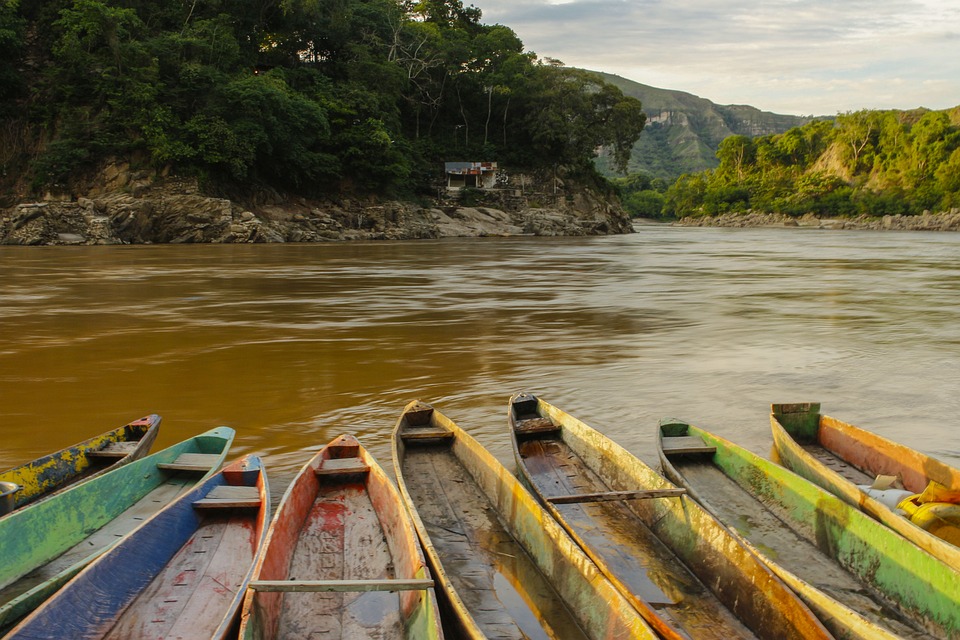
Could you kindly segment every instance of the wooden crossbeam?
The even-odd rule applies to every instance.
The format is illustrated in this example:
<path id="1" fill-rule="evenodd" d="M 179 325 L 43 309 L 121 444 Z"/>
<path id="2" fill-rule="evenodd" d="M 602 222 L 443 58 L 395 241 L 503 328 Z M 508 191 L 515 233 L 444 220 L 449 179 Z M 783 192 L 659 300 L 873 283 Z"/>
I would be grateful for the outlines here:
<path id="1" fill-rule="evenodd" d="M 550 418 L 542 417 L 537 417 L 533 418 L 520 420 L 515 423 L 515 432 L 522 435 L 540 433 L 548 433 L 560 430 L 560 426 L 554 423 Z"/>
<path id="2" fill-rule="evenodd" d="M 402 440 L 419 440 L 442 439 L 451 439 L 455 436 L 452 431 L 441 429 L 426 428 L 420 429 L 412 428 L 406 428 L 399 433 Z"/>
<path id="3" fill-rule="evenodd" d="M 335 458 L 323 460 L 320 466 L 315 469 L 315 474 L 319 476 L 332 475 L 357 474 L 369 473 L 369 467 L 358 458 Z"/>
<path id="4" fill-rule="evenodd" d="M 546 497 L 547 501 L 554 504 L 568 504 L 588 502 L 597 502 L 638 499 L 648 499 L 670 497 L 677 497 L 686 493 L 686 488 L 674 488 L 672 489 L 660 489 L 629 491 L 618 491 L 576 494 L 562 496 Z"/>
<path id="5" fill-rule="evenodd" d="M 249 588 L 258 591 L 281 592 L 354 592 L 422 590 L 434 587 L 433 579 L 380 579 L 378 580 L 288 580 L 272 581 L 262 580 L 249 582 Z"/>
<path id="6" fill-rule="evenodd" d="M 671 454 L 711 454 L 716 452 L 716 447 L 705 444 L 701 438 L 694 436 L 675 436 L 661 438 L 661 447 L 664 453 Z"/>
<path id="7" fill-rule="evenodd" d="M 204 498 L 193 502 L 193 507 L 202 509 L 233 508 L 259 508 L 261 504 L 259 491 L 256 487 L 248 486 L 235 486 L 221 485 L 208 492 Z"/>
<path id="8" fill-rule="evenodd" d="M 221 456 L 217 454 L 187 453 L 183 453 L 177 459 L 170 463 L 158 463 L 157 468 L 168 470 L 201 471 L 206 472 L 215 466 L 220 460 Z"/>
<path id="9" fill-rule="evenodd" d="M 124 442 L 110 442 L 100 449 L 88 451 L 87 456 L 93 458 L 99 458 L 120 459 L 128 455 L 135 450 L 138 443 L 134 442 L 122 441 Z"/>

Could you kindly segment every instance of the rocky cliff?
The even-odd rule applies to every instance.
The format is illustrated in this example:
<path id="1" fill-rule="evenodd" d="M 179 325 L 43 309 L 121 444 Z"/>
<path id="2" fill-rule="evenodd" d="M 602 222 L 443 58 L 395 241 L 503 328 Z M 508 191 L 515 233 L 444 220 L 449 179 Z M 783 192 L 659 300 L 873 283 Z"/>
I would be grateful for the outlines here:
<path id="1" fill-rule="evenodd" d="M 514 235 L 567 236 L 630 233 L 630 220 L 616 201 L 593 190 L 552 181 L 550 190 L 512 189 L 508 181 L 497 191 L 442 192 L 431 202 L 416 203 L 360 198 L 310 200 L 273 194 L 252 204 L 202 194 L 194 181 L 153 176 L 144 177 L 113 168 L 107 173 L 112 176 L 78 197 L 48 197 L 41 201 L 18 204 L 0 212 L 0 244 L 15 245 L 307 242 Z M 536 184 L 536 177 L 525 176 L 523 185 Z"/>

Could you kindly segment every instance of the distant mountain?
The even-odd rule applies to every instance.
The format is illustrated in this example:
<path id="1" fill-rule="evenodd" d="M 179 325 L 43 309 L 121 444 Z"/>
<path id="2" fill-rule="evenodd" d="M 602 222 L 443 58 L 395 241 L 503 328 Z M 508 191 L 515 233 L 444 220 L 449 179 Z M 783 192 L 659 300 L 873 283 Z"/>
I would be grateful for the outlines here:
<path id="1" fill-rule="evenodd" d="M 716 150 L 723 139 L 731 135 L 761 136 L 781 133 L 809 122 L 816 117 L 784 115 L 767 112 L 745 105 L 719 105 L 708 100 L 685 92 L 655 88 L 611 74 L 597 72 L 605 81 L 618 87 L 626 95 L 639 99 L 647 116 L 647 123 L 633 151 L 628 168 L 629 172 L 641 171 L 672 181 L 682 174 L 703 171 L 717 166 Z M 597 160 L 597 166 L 604 175 L 615 175 L 609 153 L 603 152 Z"/>

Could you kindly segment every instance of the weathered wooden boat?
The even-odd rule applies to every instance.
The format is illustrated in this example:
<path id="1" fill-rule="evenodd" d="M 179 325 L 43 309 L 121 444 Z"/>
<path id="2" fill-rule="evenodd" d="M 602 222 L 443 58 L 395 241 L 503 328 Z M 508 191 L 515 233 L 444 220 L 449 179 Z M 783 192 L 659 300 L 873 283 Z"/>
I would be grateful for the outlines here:
<path id="1" fill-rule="evenodd" d="M 729 638 L 825 638 L 831 636 L 807 606 L 748 549 L 708 512 L 636 457 L 590 426 L 533 395 L 521 393 L 510 398 L 508 413 L 515 456 L 521 476 L 553 516 L 664 639 L 695 638 L 725 640 Z"/>
<path id="2" fill-rule="evenodd" d="M 503 465 L 462 429 L 431 406 L 415 401 L 406 406 L 393 432 L 393 455 L 398 486 L 408 505 L 433 575 L 442 588 L 438 591 L 453 638 L 656 638 L 655 633 L 566 533 Z"/>
<path id="3" fill-rule="evenodd" d="M 248 456 L 228 465 L 168 505 L 96 559 L 5 636 L 9 640 L 64 638 L 79 640 L 180 638 L 221 640 L 235 636 L 237 617 L 270 517 L 270 498 L 266 475 L 258 456 Z"/>
<path id="4" fill-rule="evenodd" d="M 82 480 L 88 480 L 116 467 L 143 457 L 148 452 L 156 438 L 161 420 L 160 415 L 152 414 L 121 427 L 111 430 L 82 442 L 0 473 L 0 483 L 9 483 L 0 504 L 0 516 L 31 503 Z"/>
<path id="5" fill-rule="evenodd" d="M 924 454 L 865 430 L 821 414 L 819 403 L 772 404 L 771 419 L 775 455 L 781 464 L 822 487 L 892 528 L 905 538 L 960 570 L 960 510 L 960 470 Z"/>
<path id="6" fill-rule="evenodd" d="M 99 555 L 179 496 L 219 469 L 234 439 L 234 429 L 218 427 L 74 486 L 0 519 L 0 625 L 0 629 L 7 628 L 34 609 Z"/>
<path id="7" fill-rule="evenodd" d="M 687 489 L 692 496 L 746 542 L 786 582 L 807 602 L 836 636 L 866 640 L 902 638 L 960 638 L 960 573 L 828 492 L 784 468 L 730 442 L 684 422 L 670 419 L 661 421 L 658 442 L 658 452 L 665 476 Z"/>
<path id="8" fill-rule="evenodd" d="M 401 638 L 429 640 L 443 638 L 435 594 L 413 527 L 396 489 L 377 462 L 353 436 L 340 436 L 323 448 L 300 471 L 286 491 L 271 522 L 264 549 L 246 597 L 241 618 L 240 638 L 261 640 L 275 638 Z"/>

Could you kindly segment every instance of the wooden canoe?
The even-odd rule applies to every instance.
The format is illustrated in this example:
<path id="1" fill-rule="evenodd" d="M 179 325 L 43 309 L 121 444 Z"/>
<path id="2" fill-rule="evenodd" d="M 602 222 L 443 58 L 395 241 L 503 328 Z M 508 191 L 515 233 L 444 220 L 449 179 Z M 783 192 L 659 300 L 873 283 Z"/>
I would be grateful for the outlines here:
<path id="1" fill-rule="evenodd" d="M 680 485 L 752 547 L 754 551 L 803 598 L 837 636 L 866 640 L 904 638 L 960 638 L 960 573 L 825 490 L 782 467 L 717 436 L 678 420 L 663 420 L 660 425 L 658 452 L 665 476 Z"/>
<path id="2" fill-rule="evenodd" d="M 819 403 L 772 404 L 771 418 L 775 455 L 781 464 L 857 507 L 896 531 L 902 536 L 954 567 L 960 568 L 960 503 L 960 470 L 919 452 L 870 432 L 821 414 Z M 894 481 L 890 488 L 903 490 L 903 495 L 922 495 L 931 484 L 938 485 L 949 495 L 942 503 L 925 503 L 914 517 L 922 526 L 916 524 L 896 510 L 896 499 L 889 505 L 879 497 L 884 494 L 868 492 L 880 475 Z M 952 518 L 938 517 L 934 509 L 952 510 Z M 928 513 L 933 516 L 925 522 L 919 518 Z"/>
<path id="3" fill-rule="evenodd" d="M 270 526 L 265 546 L 243 605 L 240 638 L 262 640 L 277 638 L 406 638 L 410 640 L 435 640 L 442 637 L 436 599 L 413 526 L 396 489 L 377 462 L 353 436 L 340 436 L 323 448 L 301 470 L 285 492 Z"/>
<path id="4" fill-rule="evenodd" d="M 113 470 L 89 481 L 78 484 L 0 519 L 0 625 L 0 629 L 9 627 L 35 608 L 105 550 L 176 498 L 219 469 L 234 439 L 234 429 L 219 427 Z"/>
<path id="5" fill-rule="evenodd" d="M 440 586 L 441 607 L 445 607 L 452 638 L 656 638 L 654 632 L 565 532 L 503 465 L 463 430 L 431 406 L 417 401 L 407 404 L 393 432 L 393 455 L 398 486 L 408 505 L 433 575 Z"/>
<path id="6" fill-rule="evenodd" d="M 152 414 L 69 447 L 0 473 L 0 482 L 13 483 L 17 488 L 11 490 L 5 503 L 0 501 L 0 516 L 33 502 L 82 480 L 88 480 L 116 467 L 143 457 L 149 450 L 156 438 L 161 420 L 160 415 Z"/>
<path id="7" fill-rule="evenodd" d="M 164 508 L 100 556 L 4 637 L 9 640 L 28 640 L 44 638 L 70 638 L 75 640 L 180 638 L 221 640 L 235 636 L 237 617 L 270 516 L 270 498 L 266 476 L 259 457 L 248 456 L 228 465 Z"/>
<path id="8" fill-rule="evenodd" d="M 601 433 L 559 409 L 530 394 L 517 394 L 510 398 L 508 413 L 515 456 L 521 476 L 548 510 L 663 639 L 791 638 L 827 638 L 831 636 L 816 617 L 779 578 L 718 521 L 647 465 Z"/>

